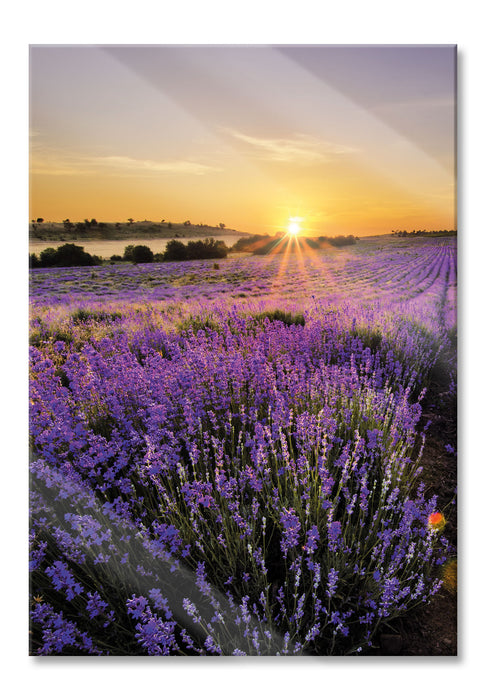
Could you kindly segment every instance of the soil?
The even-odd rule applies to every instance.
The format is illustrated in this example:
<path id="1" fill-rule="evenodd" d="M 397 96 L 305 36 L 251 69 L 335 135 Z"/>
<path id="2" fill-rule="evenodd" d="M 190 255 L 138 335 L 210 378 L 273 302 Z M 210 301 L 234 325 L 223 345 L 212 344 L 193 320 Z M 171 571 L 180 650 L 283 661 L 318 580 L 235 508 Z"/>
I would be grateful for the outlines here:
<path id="1" fill-rule="evenodd" d="M 455 451 L 457 442 L 457 415 L 455 399 L 449 394 L 445 381 L 436 381 L 430 385 L 422 416 L 422 426 L 430 421 L 426 434 L 425 448 L 421 460 L 423 468 L 421 479 L 426 484 L 426 494 L 430 497 L 434 494 L 438 495 L 437 509 L 445 515 L 447 522 L 443 533 L 455 548 L 457 544 L 457 511 L 456 498 L 457 476 L 457 458 L 445 449 L 445 445 L 451 445 Z M 457 600 L 456 571 L 453 564 L 443 568 L 444 577 L 442 587 L 427 605 L 414 609 L 407 615 L 392 623 L 390 630 L 383 629 L 380 639 L 380 654 L 385 655 L 416 656 L 457 656 Z"/>

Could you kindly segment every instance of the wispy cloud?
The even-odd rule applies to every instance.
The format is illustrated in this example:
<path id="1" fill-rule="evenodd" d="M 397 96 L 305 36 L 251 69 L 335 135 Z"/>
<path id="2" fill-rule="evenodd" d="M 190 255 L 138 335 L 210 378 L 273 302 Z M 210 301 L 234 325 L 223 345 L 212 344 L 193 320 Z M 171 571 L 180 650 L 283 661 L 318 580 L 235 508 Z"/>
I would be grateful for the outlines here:
<path id="1" fill-rule="evenodd" d="M 189 160 L 161 161 L 138 159 L 122 156 L 106 156 L 92 159 L 98 166 L 124 170 L 152 172 L 166 172 L 202 175 L 220 169 L 218 168 Z"/>
<path id="2" fill-rule="evenodd" d="M 337 156 L 353 153 L 357 150 L 352 147 L 336 143 L 324 141 L 306 134 L 296 134 L 289 138 L 278 139 L 257 137 L 249 135 L 233 129 L 225 129 L 233 138 L 249 146 L 255 155 L 260 158 L 280 162 L 290 162 L 304 164 L 311 164 L 321 161 L 328 161 Z"/>
<path id="3" fill-rule="evenodd" d="M 202 175 L 219 170 L 219 168 L 188 159 L 166 160 L 168 161 L 133 158 L 126 156 L 113 155 L 109 156 L 93 156 L 70 152 L 38 144 L 32 143 L 31 147 L 30 170 L 32 174 L 41 175 L 94 175 L 103 172 L 114 176 L 141 175 L 153 175 L 159 173 L 185 174 Z"/>

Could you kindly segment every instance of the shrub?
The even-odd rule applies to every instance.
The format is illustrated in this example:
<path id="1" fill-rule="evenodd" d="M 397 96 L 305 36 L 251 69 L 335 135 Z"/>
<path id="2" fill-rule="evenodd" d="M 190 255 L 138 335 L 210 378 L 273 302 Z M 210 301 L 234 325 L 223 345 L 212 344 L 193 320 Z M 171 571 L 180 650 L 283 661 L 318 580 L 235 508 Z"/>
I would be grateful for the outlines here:
<path id="1" fill-rule="evenodd" d="M 187 249 L 184 243 L 178 240 L 173 239 L 173 240 L 168 241 L 165 252 L 163 258 L 166 261 L 182 261 L 187 259 Z"/>
<path id="2" fill-rule="evenodd" d="M 189 331 L 196 335 L 200 331 L 206 332 L 209 331 L 221 332 L 221 325 L 209 317 L 196 317 L 191 315 L 182 322 L 177 325 L 178 331 L 182 333 Z"/>
<path id="3" fill-rule="evenodd" d="M 65 244 L 55 249 L 51 247 L 47 248 L 40 253 L 39 267 L 62 267 L 99 265 L 102 261 L 100 257 L 91 255 L 84 251 L 83 247 L 72 244 Z"/>
<path id="4" fill-rule="evenodd" d="M 276 310 L 268 311 L 257 314 L 254 318 L 258 321 L 268 320 L 270 322 L 279 321 L 287 326 L 296 325 L 305 326 L 305 319 L 304 315 L 300 313 L 294 314 L 277 309 Z"/>
<path id="5" fill-rule="evenodd" d="M 47 248 L 40 252 L 39 267 L 51 267 L 56 266 L 58 261 L 58 257 L 56 249 L 50 247 Z"/>
<path id="6" fill-rule="evenodd" d="M 232 249 L 235 252 L 253 252 L 267 243 L 274 238 L 266 234 L 253 234 L 253 235 L 245 237 L 239 239 L 233 244 Z"/>
<path id="7" fill-rule="evenodd" d="M 127 247 L 126 245 L 124 252 L 123 259 L 127 261 L 133 261 L 133 253 L 134 245 L 128 245 Z"/>
<path id="8" fill-rule="evenodd" d="M 182 241 L 172 240 L 167 243 L 166 249 L 164 256 L 164 261 L 172 261 L 193 260 L 219 258 L 226 258 L 228 253 L 228 249 L 226 245 L 223 241 L 216 241 L 212 238 L 207 238 L 203 240 L 189 241 L 186 246 Z"/>
<path id="9" fill-rule="evenodd" d="M 80 324 L 92 321 L 97 323 L 104 322 L 110 323 L 119 319 L 122 318 L 122 314 L 118 312 L 99 311 L 80 308 L 73 313 L 71 317 L 74 324 Z"/>
<path id="10" fill-rule="evenodd" d="M 154 255 L 152 251 L 148 246 L 144 245 L 134 245 L 132 253 L 132 261 L 135 263 L 150 263 L 154 261 Z"/>

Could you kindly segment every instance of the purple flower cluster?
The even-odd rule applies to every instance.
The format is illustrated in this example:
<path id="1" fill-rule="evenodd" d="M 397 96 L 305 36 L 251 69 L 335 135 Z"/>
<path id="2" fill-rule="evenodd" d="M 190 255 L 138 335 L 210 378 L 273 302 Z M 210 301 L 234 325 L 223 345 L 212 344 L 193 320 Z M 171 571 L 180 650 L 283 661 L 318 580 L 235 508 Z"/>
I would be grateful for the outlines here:
<path id="1" fill-rule="evenodd" d="M 51 605 L 44 603 L 36 603 L 31 614 L 31 619 L 34 626 L 39 626 L 42 630 L 42 643 L 35 651 L 35 655 L 58 655 L 64 653 L 74 653 L 75 650 L 92 655 L 97 655 L 100 653 L 90 637 L 85 633 L 80 631 L 75 623 L 66 619 L 62 612 L 56 612 Z"/>
<path id="2" fill-rule="evenodd" d="M 143 597 L 134 597 L 127 601 L 127 607 L 129 614 L 133 619 L 137 620 L 135 637 L 141 645 L 146 651 L 148 655 L 169 655 L 180 650 L 174 634 L 176 624 L 175 621 L 160 618 L 157 614 L 153 613 L 149 605 L 149 601 Z"/>
<path id="3" fill-rule="evenodd" d="M 288 550 L 298 545 L 299 541 L 299 535 L 301 528 L 300 518 L 295 513 L 295 509 L 291 508 L 283 511 L 280 516 L 280 521 L 283 529 L 282 533 L 281 548 L 285 558 L 286 558 Z"/>
<path id="4" fill-rule="evenodd" d="M 450 549 L 446 539 L 429 531 L 426 522 L 438 503 L 411 487 L 420 473 L 421 419 L 424 381 L 448 335 L 448 286 L 453 278 L 454 248 L 428 242 L 418 258 L 417 249 L 368 258 L 324 260 L 336 283 L 364 291 L 389 289 L 393 304 L 379 305 L 374 294 L 363 305 L 344 303 L 341 297 L 315 298 L 306 307 L 288 304 L 290 321 L 300 312 L 303 322 L 288 322 L 247 303 L 233 306 L 216 295 L 203 314 L 189 316 L 182 305 L 141 307 L 133 294 L 144 267 L 99 272 L 100 293 L 120 275 L 134 282 L 116 316 L 96 315 L 94 303 L 85 322 L 41 306 L 48 298 L 38 290 L 49 281 L 49 272 L 36 269 L 32 295 L 38 294 L 31 351 L 30 422 L 32 451 L 31 544 L 32 594 L 47 601 L 33 605 L 34 653 L 234 654 L 336 653 L 367 647 L 381 620 L 402 614 L 417 601 L 428 600 L 438 588 L 438 567 Z M 270 287 L 274 262 L 226 261 L 214 277 L 255 265 L 255 279 Z M 159 268 L 167 275 L 211 274 L 207 262 Z M 61 270 L 51 274 L 58 280 L 85 272 Z M 437 315 L 424 313 L 433 304 Z M 416 296 L 428 298 L 421 307 Z"/>

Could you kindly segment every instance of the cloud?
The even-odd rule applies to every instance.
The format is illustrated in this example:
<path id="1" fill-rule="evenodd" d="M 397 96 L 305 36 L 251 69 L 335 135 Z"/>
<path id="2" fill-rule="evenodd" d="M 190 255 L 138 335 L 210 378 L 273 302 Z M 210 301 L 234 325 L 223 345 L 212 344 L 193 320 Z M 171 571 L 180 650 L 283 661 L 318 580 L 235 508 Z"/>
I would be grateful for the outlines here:
<path id="1" fill-rule="evenodd" d="M 259 158 L 280 162 L 290 162 L 304 164 L 311 164 L 323 161 L 328 161 L 337 156 L 356 152 L 355 148 L 335 143 L 320 140 L 312 136 L 304 134 L 295 134 L 292 138 L 277 139 L 256 137 L 231 129 L 225 129 L 233 138 L 248 145 Z"/>
<path id="2" fill-rule="evenodd" d="M 30 162 L 30 173 L 37 175 L 94 175 L 105 172 L 111 175 L 122 176 L 137 174 L 138 175 L 152 175 L 160 173 L 203 175 L 220 169 L 218 168 L 188 159 L 182 159 L 167 161 L 160 161 L 115 155 L 107 156 L 90 156 L 54 148 L 37 143 L 34 140 L 31 145 Z"/>
<path id="3" fill-rule="evenodd" d="M 218 168 L 189 160 L 161 161 L 157 161 L 142 159 L 137 159 L 124 156 L 106 156 L 93 159 L 98 165 L 124 170 L 133 170 L 149 172 L 166 172 L 202 175 L 220 169 Z"/>

